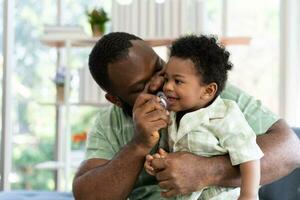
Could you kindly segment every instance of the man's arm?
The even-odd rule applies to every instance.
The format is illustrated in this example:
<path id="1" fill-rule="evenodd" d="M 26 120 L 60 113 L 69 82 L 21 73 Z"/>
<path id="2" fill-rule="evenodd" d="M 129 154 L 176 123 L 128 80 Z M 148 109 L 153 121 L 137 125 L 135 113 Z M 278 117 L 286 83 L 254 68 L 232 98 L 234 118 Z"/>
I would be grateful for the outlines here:
<path id="1" fill-rule="evenodd" d="M 83 163 L 75 176 L 73 184 L 73 192 L 76 200 L 96 200 L 105 199 L 114 200 L 125 199 L 131 191 L 136 180 L 143 165 L 145 156 L 148 152 L 140 148 L 136 145 L 132 144 L 127 144 L 111 161 L 100 159 L 89 159 Z"/>
<path id="2" fill-rule="evenodd" d="M 154 167 L 161 170 L 156 176 L 159 182 L 160 187 L 169 190 L 163 194 L 166 198 L 180 194 L 187 194 L 207 186 L 215 185 L 228 187 L 231 186 L 240 186 L 241 182 L 239 169 L 232 166 L 228 156 L 217 156 L 209 158 L 198 156 L 185 152 L 178 152 L 174 153 L 170 153 L 165 159 L 157 159 L 152 162 Z M 286 175 L 296 168 L 300 166 L 300 156 L 299 152 L 300 148 L 300 141 L 294 133 L 283 120 L 279 120 L 274 124 L 273 124 L 266 134 L 257 137 L 257 142 L 265 155 L 261 160 L 261 184 L 265 184 L 276 180 Z"/>
<path id="3" fill-rule="evenodd" d="M 160 106 L 158 97 L 151 95 L 143 94 L 138 97 L 133 109 L 133 117 L 135 132 L 132 141 L 123 147 L 114 158 L 110 160 L 98 159 L 90 159 L 83 163 L 76 175 L 73 182 L 73 192 L 76 200 L 115 200 L 126 199 L 131 192 L 144 163 L 146 154 L 150 152 L 151 148 L 156 144 L 159 138 L 158 130 L 167 126 L 169 118 L 166 111 Z"/>
<path id="4" fill-rule="evenodd" d="M 261 185 L 267 184 L 281 178 L 300 166 L 300 156 L 299 152 L 300 148 L 300 142 L 298 138 L 295 133 L 291 130 L 284 120 L 278 120 L 275 124 L 270 127 L 266 134 L 257 137 L 257 142 L 260 147 L 264 153 L 264 156 L 261 160 Z M 235 181 L 230 180 L 230 175 L 224 177 L 220 177 L 220 185 L 229 186 L 236 186 L 240 184 L 239 170 L 237 170 Z"/>
<path id="5" fill-rule="evenodd" d="M 300 153 L 299 155 L 300 147 L 300 141 L 297 136 L 284 120 L 279 120 L 268 130 L 267 134 L 262 135 L 257 138 L 257 142 L 262 149 L 265 155 L 261 161 L 261 165 L 263 176 L 262 175 L 261 185 L 266 184 L 275 181 L 288 174 L 300 166 Z"/>

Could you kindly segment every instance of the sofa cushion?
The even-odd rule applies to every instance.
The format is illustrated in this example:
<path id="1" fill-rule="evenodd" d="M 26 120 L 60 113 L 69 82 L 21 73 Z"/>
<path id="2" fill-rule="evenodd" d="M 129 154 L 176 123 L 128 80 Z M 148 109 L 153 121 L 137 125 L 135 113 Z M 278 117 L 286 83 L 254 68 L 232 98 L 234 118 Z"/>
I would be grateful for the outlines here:
<path id="1" fill-rule="evenodd" d="M 9 192 L 0 192 L 0 200 L 74 200 L 74 199 L 71 193 L 63 192 L 55 192 L 37 191 L 11 191 Z"/>

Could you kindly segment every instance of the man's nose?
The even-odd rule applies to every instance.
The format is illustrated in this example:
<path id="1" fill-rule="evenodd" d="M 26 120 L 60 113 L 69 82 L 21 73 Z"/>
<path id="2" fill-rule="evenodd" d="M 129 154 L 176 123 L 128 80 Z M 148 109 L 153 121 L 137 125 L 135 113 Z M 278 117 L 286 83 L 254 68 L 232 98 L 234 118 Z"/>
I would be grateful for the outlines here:
<path id="1" fill-rule="evenodd" d="M 159 90 L 160 92 L 163 86 L 164 80 L 165 79 L 161 76 L 156 76 L 152 77 L 152 78 L 147 85 L 147 92 L 152 94 L 156 94 Z"/>

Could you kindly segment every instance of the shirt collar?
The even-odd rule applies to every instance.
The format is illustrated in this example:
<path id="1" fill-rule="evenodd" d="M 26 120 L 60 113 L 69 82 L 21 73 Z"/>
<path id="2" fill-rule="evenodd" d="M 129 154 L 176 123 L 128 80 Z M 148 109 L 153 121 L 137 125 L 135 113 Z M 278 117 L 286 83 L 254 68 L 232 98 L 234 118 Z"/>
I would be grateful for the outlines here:
<path id="1" fill-rule="evenodd" d="M 183 121 L 188 122 L 188 121 L 197 119 L 198 123 L 201 122 L 205 123 L 209 123 L 209 120 L 220 118 L 222 118 L 225 116 L 226 112 L 226 106 L 221 98 L 218 96 L 210 105 L 204 108 L 199 109 L 195 111 L 187 113 L 182 117 L 181 121 Z"/>
<path id="2" fill-rule="evenodd" d="M 204 108 L 199 109 L 195 111 L 191 112 L 185 114 L 180 121 L 179 129 L 177 130 L 178 136 L 177 134 L 178 139 L 182 137 L 186 134 L 192 130 L 194 130 L 199 126 L 202 124 L 209 124 L 210 120 L 222 118 L 225 116 L 226 112 L 226 106 L 222 99 L 218 96 L 210 105 Z M 173 123 L 176 123 L 175 117 L 175 113 L 171 113 L 171 117 L 173 121 Z M 173 126 L 173 132 L 175 127 L 176 130 L 176 124 L 174 128 Z"/>

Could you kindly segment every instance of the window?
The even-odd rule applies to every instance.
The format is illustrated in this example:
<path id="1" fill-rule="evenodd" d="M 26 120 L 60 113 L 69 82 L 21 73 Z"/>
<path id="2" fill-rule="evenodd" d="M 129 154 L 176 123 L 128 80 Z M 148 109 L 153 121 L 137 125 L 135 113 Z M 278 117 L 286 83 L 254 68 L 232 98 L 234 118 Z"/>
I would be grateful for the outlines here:
<path id="1" fill-rule="evenodd" d="M 2 53 L 3 49 L 3 9 L 0 9 L 0 70 L 1 68 L 0 73 L 0 80 L 1 80 L 0 84 L 1 88 L 0 90 L 1 101 L 0 105 L 3 105 L 2 104 L 2 81 L 3 65 L 3 51 Z M 3 6 L 3 0 L 0 0 L 0 8 L 3 8 L 4 4 Z M 0 120 L 3 121 L 1 120 L 2 116 L 1 114 Z M 1 107 L 3 106 L 0 106 Z M 2 111 L 2 108 L 1 109 Z"/>
<path id="2" fill-rule="evenodd" d="M 2 82 L 3 74 L 2 76 L 3 70 L 3 51 L 2 53 L 3 47 L 3 9 L 0 9 L 0 88 L 0 98 L 1 96 L 0 108 L 2 111 Z M 1 145 L 1 141 L 2 137 L 1 138 L 2 130 L 2 122 L 0 125 L 0 143 Z M 0 0 L 0 8 L 3 8 L 3 0 Z M 1 123 L 2 121 L 2 113 L 0 117 Z M 1 148 L 0 150 L 0 158 L 1 156 Z"/>
<path id="3" fill-rule="evenodd" d="M 279 59 L 279 24 L 280 4 L 279 0 L 274 1 L 272 0 L 263 1 L 257 0 L 246 2 L 232 0 L 228 0 L 228 36 L 251 36 L 251 44 L 248 46 L 230 46 L 228 48 L 231 53 L 232 57 L 231 57 L 234 67 L 230 75 L 230 81 L 256 98 L 262 100 L 263 104 L 269 108 L 275 113 L 279 112 Z"/>
<path id="4" fill-rule="evenodd" d="M 55 51 L 46 48 L 41 44 L 39 39 L 43 32 L 43 24 L 54 24 L 55 20 L 55 4 L 50 0 L 41 1 L 33 0 L 15 1 L 14 15 L 15 25 L 15 48 L 14 67 L 12 76 L 13 106 L 12 122 L 13 126 L 13 152 L 12 175 L 11 185 L 12 189 L 54 189 L 54 175 L 53 171 L 47 170 L 39 170 L 35 168 L 35 165 L 40 162 L 53 159 L 54 145 L 54 123 L 55 117 L 54 112 L 54 108 L 48 107 L 42 107 L 41 102 L 54 98 L 54 88 L 50 78 L 55 70 Z"/>
<path id="5" fill-rule="evenodd" d="M 37 164 L 47 161 L 54 160 L 56 148 L 55 149 L 56 97 L 56 88 L 53 80 L 56 70 L 56 66 L 57 52 L 55 48 L 51 48 L 41 43 L 40 39 L 43 34 L 43 29 L 44 25 L 56 25 L 57 5 L 51 0 L 40 1 L 36 0 L 23 0 L 21 1 L 16 1 L 15 14 L 15 63 L 12 80 L 13 96 L 13 164 L 11 185 L 12 189 L 31 189 L 54 190 L 56 177 L 55 171 L 48 166 Z M 100 5 L 89 1 L 67 0 L 62 3 L 62 24 L 67 25 L 83 25 L 89 31 L 88 24 L 84 13 L 89 4 Z M 72 117 L 71 122 L 71 132 L 75 134 L 84 131 L 91 126 L 92 119 L 97 109 L 93 107 L 72 107 L 70 111 Z M 78 85 L 76 82 L 78 79 L 78 69 L 86 66 L 89 49 L 72 50 L 72 61 L 70 65 L 72 76 L 73 74 L 71 97 L 74 101 L 78 100 Z M 80 150 L 83 146 L 76 142 L 72 144 L 72 150 Z M 109 7 L 109 2 L 104 4 Z"/>

